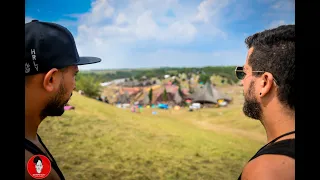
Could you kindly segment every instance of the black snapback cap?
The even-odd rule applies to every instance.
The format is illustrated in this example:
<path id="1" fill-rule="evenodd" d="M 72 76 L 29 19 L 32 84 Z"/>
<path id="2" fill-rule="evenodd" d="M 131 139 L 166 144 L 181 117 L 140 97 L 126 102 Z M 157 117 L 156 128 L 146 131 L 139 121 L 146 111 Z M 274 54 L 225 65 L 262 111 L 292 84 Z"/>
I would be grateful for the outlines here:
<path id="1" fill-rule="evenodd" d="M 59 69 L 74 65 L 81 65 L 92 64 L 96 63 L 101 62 L 101 59 L 97 57 L 79 57 L 77 49 L 74 38 L 70 31 L 66 28 L 60 25 L 54 23 L 46 22 L 41 22 L 37 20 L 33 20 L 30 22 L 25 24 L 25 76 L 37 74 L 46 72 L 53 68 Z"/>

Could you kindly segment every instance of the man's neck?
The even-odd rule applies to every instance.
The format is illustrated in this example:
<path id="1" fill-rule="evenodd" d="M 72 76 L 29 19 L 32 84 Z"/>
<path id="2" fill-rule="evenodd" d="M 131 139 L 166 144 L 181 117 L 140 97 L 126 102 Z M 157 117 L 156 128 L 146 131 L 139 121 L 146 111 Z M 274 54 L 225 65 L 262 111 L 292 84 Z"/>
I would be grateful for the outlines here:
<path id="1" fill-rule="evenodd" d="M 262 121 L 262 123 L 266 131 L 267 137 L 267 142 L 269 142 L 285 133 L 296 130 L 295 129 L 295 117 L 293 113 L 291 115 L 289 112 L 285 112 L 284 113 L 283 108 L 278 108 L 278 111 L 266 112 L 264 117 Z M 294 133 L 293 135 L 289 135 L 284 137 L 284 139 L 290 137 L 294 137 Z"/>
<path id="2" fill-rule="evenodd" d="M 39 96 L 41 97 L 42 94 L 34 89 L 28 88 L 26 85 L 25 96 L 25 138 L 31 141 L 35 142 L 39 141 L 37 139 L 37 133 L 38 127 L 41 122 L 44 119 L 40 116 L 41 108 L 41 107 L 45 107 L 43 106 L 43 102 L 41 102 L 41 98 L 38 97 Z"/>
<path id="3" fill-rule="evenodd" d="M 38 141 L 37 136 L 37 131 L 39 126 L 41 122 L 41 118 L 38 116 L 31 116 L 26 113 L 25 118 L 25 138 L 29 140 L 34 142 Z"/>

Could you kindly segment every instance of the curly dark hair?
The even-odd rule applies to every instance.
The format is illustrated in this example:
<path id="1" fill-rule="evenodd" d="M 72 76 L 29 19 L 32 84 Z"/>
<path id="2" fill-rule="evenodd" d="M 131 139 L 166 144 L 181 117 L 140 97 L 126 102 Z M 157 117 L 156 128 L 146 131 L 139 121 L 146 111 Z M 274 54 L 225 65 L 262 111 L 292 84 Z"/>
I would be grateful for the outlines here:
<path id="1" fill-rule="evenodd" d="M 246 38 L 245 41 L 246 44 L 249 49 L 253 46 L 253 51 L 248 60 L 248 64 L 252 67 L 252 70 L 259 71 L 263 71 L 270 72 L 274 77 L 277 83 L 278 89 L 278 97 L 280 102 L 294 111 L 295 107 L 294 99 L 295 93 L 294 81 L 295 77 L 295 25 L 282 25 L 276 28 L 256 33 Z M 253 74 L 256 76 L 262 75 L 261 74 Z"/>
<path id="2" fill-rule="evenodd" d="M 42 163 L 42 159 L 38 156 L 36 156 L 33 160 L 33 161 L 35 164 L 40 160 Z"/>

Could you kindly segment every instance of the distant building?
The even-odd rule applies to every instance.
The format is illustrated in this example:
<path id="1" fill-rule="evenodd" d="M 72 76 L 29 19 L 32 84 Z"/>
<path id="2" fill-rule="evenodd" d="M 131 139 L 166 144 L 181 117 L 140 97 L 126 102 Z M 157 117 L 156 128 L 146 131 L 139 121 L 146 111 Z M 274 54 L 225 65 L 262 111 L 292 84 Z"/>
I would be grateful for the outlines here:
<path id="1" fill-rule="evenodd" d="M 108 86 L 112 84 L 116 84 L 116 85 L 120 83 L 124 83 L 126 80 L 126 78 L 121 78 L 123 79 L 117 79 L 107 82 L 100 83 L 100 85 L 104 87 Z"/>

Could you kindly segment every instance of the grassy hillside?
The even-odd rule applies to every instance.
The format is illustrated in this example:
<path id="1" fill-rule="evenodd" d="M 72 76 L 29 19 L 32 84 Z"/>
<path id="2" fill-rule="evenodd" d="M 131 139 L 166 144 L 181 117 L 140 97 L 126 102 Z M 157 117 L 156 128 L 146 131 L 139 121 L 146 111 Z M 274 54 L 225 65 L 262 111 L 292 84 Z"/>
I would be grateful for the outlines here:
<path id="1" fill-rule="evenodd" d="M 234 97 L 234 103 L 226 108 L 203 109 L 199 111 L 190 112 L 186 109 L 172 110 L 145 109 L 140 113 L 133 113 L 128 110 L 120 109 L 98 101 L 81 96 L 75 93 L 70 103 L 76 107 L 76 111 L 67 111 L 62 117 L 48 118 L 40 126 L 39 133 L 56 159 L 67 179 L 88 180 L 102 180 L 157 179 L 210 180 L 214 179 L 221 180 L 233 180 L 237 178 L 244 164 L 265 141 L 263 129 L 258 121 L 248 119 L 243 115 L 241 110 L 243 98 L 241 88 L 237 87 L 230 89 L 230 87 L 224 90 Z M 158 111 L 155 116 L 152 111 Z"/>

